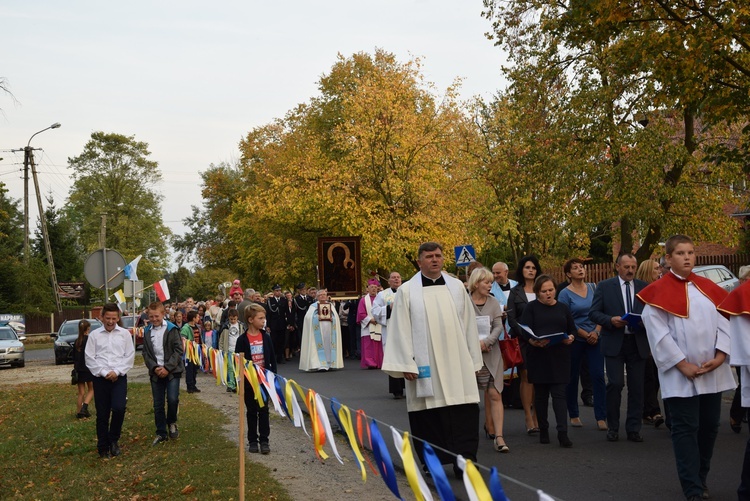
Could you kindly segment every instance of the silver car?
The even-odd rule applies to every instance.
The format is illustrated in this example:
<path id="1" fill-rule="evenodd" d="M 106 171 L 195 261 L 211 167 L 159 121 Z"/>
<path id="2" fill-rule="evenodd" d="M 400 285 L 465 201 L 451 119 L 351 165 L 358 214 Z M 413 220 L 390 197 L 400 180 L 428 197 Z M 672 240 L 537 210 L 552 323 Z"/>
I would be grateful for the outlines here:
<path id="1" fill-rule="evenodd" d="M 6 324 L 0 325 L 0 365 L 8 365 L 20 367 L 25 367 L 25 349 L 22 342 L 27 338 L 24 336 L 19 337 L 13 328 Z"/>
<path id="2" fill-rule="evenodd" d="M 697 274 L 711 280 L 718 285 L 728 291 L 731 291 L 739 285 L 739 280 L 729 269 L 722 265 L 704 265 L 700 266 L 696 266 L 692 271 Z"/>

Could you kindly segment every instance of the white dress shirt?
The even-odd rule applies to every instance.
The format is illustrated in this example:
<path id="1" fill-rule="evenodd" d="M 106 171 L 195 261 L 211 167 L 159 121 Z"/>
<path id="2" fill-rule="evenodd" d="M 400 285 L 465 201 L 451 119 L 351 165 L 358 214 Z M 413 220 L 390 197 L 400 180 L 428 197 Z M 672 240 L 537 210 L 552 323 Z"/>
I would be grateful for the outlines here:
<path id="1" fill-rule="evenodd" d="M 94 376 L 105 377 L 110 371 L 114 371 L 118 376 L 124 376 L 133 367 L 135 351 L 132 337 L 128 330 L 116 325 L 112 331 L 108 332 L 103 326 L 91 332 L 88 339 L 85 350 L 85 362 L 89 370 Z"/>
<path id="2" fill-rule="evenodd" d="M 164 366 L 164 352 L 163 339 L 166 332 L 166 322 L 162 322 L 160 326 L 151 328 L 150 332 L 154 353 L 156 360 L 157 366 Z"/>

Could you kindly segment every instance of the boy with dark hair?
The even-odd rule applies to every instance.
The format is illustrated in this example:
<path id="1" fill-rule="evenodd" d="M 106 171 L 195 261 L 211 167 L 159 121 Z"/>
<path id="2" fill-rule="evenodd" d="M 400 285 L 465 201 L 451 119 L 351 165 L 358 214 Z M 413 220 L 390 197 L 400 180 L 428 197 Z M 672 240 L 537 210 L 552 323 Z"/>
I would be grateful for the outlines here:
<path id="1" fill-rule="evenodd" d="M 97 448 L 101 459 L 120 455 L 121 451 L 118 444 L 124 419 L 127 395 L 127 372 L 133 367 L 135 350 L 131 336 L 127 329 L 119 326 L 120 316 L 119 307 L 113 303 L 108 303 L 103 306 L 101 315 L 102 326 L 90 333 L 85 350 L 85 361 L 87 367 L 94 377 L 94 392 L 96 411 Z"/>
<path id="2" fill-rule="evenodd" d="M 186 321 L 180 332 L 181 336 L 190 341 L 200 344 L 200 327 L 199 322 L 200 320 L 197 311 L 193 310 L 187 312 Z M 185 360 L 185 374 L 187 389 L 187 393 L 199 393 L 201 390 L 197 388 L 196 384 L 197 372 L 197 365 L 188 359 Z"/>

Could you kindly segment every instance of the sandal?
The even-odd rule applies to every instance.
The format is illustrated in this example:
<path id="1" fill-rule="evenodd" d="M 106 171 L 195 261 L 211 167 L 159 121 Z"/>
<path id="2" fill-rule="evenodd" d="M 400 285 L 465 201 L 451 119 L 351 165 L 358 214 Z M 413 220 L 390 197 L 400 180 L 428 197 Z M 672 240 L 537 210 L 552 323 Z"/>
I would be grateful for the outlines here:
<path id="1" fill-rule="evenodd" d="M 503 453 L 508 453 L 510 450 L 506 443 L 499 444 L 497 440 L 502 438 L 504 443 L 504 439 L 502 435 L 496 435 L 496 437 L 494 441 L 493 442 L 494 449 L 498 452 Z"/>
<path id="2" fill-rule="evenodd" d="M 532 435 L 540 432 L 540 428 L 536 427 L 531 427 L 533 428 L 527 428 L 527 433 L 528 435 Z"/>

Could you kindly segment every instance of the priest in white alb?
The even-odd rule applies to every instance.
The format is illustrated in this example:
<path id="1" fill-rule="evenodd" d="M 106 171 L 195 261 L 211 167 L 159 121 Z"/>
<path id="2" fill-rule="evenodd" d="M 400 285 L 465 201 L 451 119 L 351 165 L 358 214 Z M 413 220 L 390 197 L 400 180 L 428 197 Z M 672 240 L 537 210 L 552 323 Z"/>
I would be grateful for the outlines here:
<path id="1" fill-rule="evenodd" d="M 401 285 L 402 281 L 400 273 L 394 271 L 390 273 L 388 280 L 389 287 L 378 293 L 372 305 L 372 313 L 374 318 L 381 327 L 382 342 L 384 348 L 387 342 L 388 323 L 390 319 L 397 290 Z M 389 392 L 397 399 L 404 398 L 404 378 L 394 378 L 389 376 Z"/>
<path id="2" fill-rule="evenodd" d="M 322 289 L 317 292 L 316 301 L 309 308 L 304 318 L 301 346 L 299 369 L 305 371 L 324 371 L 343 368 L 342 337 L 340 323 L 336 308 L 331 306 L 326 289 Z"/>
<path id="3" fill-rule="evenodd" d="M 483 364 L 474 310 L 462 282 L 442 272 L 444 259 L 441 246 L 433 241 L 420 245 L 417 262 L 421 270 L 398 289 L 388 327 L 388 336 L 382 370 L 392 377 L 405 377 L 407 408 L 412 435 L 450 452 L 435 451 L 442 464 L 453 463 L 455 475 L 460 476 L 455 455 L 460 454 L 466 459 L 476 460 L 478 446 L 479 398 L 475 374 Z M 422 441 L 415 440 L 415 450 L 424 465 Z"/>

